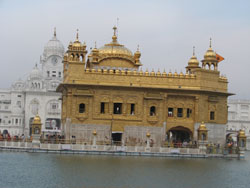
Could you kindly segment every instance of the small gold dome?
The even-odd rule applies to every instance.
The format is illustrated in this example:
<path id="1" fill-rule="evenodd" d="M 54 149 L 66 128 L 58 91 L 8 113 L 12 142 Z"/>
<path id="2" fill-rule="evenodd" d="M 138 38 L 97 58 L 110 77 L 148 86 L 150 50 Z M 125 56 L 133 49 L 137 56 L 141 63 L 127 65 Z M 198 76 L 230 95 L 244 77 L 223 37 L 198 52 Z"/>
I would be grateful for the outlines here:
<path id="1" fill-rule="evenodd" d="M 211 46 L 207 51 L 204 56 L 205 60 L 207 58 L 215 58 L 216 60 L 216 53 L 212 50 Z"/>
<path id="2" fill-rule="evenodd" d="M 199 127 L 199 131 L 207 131 L 207 130 L 206 126 L 204 122 L 203 121 Z"/>
<path id="3" fill-rule="evenodd" d="M 81 42 L 79 40 L 79 36 L 78 31 L 80 30 L 77 29 L 76 39 L 72 45 L 72 46 L 77 47 L 81 47 Z"/>
<path id="4" fill-rule="evenodd" d="M 199 65 L 199 62 L 196 56 L 193 55 L 190 59 L 188 63 L 190 65 Z"/>
<path id="5" fill-rule="evenodd" d="M 33 124 L 41 124 L 41 118 L 37 115 L 36 115 L 33 120 Z"/>
<path id="6" fill-rule="evenodd" d="M 245 131 L 241 129 L 238 134 L 238 137 L 246 137 L 245 132 Z"/>
<path id="7" fill-rule="evenodd" d="M 204 59 L 210 58 L 208 59 L 213 59 L 218 60 L 216 58 L 216 54 L 213 50 L 212 48 L 212 44 L 211 43 L 212 43 L 212 39 L 210 37 L 210 42 L 209 48 L 206 53 L 205 52 Z"/>
<path id="8" fill-rule="evenodd" d="M 151 76 L 155 76 L 155 73 L 153 68 L 150 74 Z"/>
<path id="9" fill-rule="evenodd" d="M 81 43 L 79 41 L 75 41 L 72 45 L 72 46 L 77 47 L 81 47 Z"/>
<path id="10" fill-rule="evenodd" d="M 161 73 L 159 69 L 158 70 L 156 75 L 158 76 L 161 76 Z"/>
<path id="11" fill-rule="evenodd" d="M 151 136 L 149 132 L 147 132 L 146 136 L 149 138 Z"/>

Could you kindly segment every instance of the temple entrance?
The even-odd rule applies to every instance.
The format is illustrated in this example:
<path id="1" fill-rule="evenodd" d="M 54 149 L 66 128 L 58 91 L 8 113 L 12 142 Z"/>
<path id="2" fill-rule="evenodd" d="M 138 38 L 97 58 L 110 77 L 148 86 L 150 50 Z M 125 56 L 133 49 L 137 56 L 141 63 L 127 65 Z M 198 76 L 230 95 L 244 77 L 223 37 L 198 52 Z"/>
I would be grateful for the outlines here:
<path id="1" fill-rule="evenodd" d="M 112 143 L 117 145 L 121 145 L 122 137 L 122 132 L 112 132 Z"/>
<path id="2" fill-rule="evenodd" d="M 168 137 L 168 140 L 175 143 L 180 143 L 187 142 L 187 143 L 191 141 L 192 139 L 192 132 L 187 128 L 180 126 L 176 126 L 178 127 L 174 127 L 170 129 L 167 133 Z"/>

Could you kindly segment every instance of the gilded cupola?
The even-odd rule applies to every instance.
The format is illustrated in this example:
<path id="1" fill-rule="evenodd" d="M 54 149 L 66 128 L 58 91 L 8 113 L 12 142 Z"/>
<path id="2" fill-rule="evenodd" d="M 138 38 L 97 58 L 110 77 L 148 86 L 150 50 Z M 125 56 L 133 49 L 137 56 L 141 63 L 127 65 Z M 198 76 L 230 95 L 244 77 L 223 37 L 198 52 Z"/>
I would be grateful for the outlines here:
<path id="1" fill-rule="evenodd" d="M 216 57 L 216 53 L 213 51 L 211 41 L 211 37 L 210 39 L 210 43 L 209 48 L 206 53 L 205 52 L 204 59 L 202 61 L 202 68 L 205 69 L 215 71 L 219 70 L 218 69 L 218 61 Z"/>
<path id="2" fill-rule="evenodd" d="M 87 67 L 91 69 L 96 67 L 103 67 L 121 69 L 138 69 L 139 66 L 141 66 L 140 59 L 141 54 L 138 47 L 137 51 L 134 54 L 127 48 L 123 45 L 118 43 L 117 31 L 117 27 L 114 26 L 113 29 L 114 31 L 111 42 L 99 48 L 94 48 L 88 56 Z"/>
<path id="3" fill-rule="evenodd" d="M 190 73 L 189 74 L 193 73 L 193 70 L 201 67 L 199 67 L 199 62 L 196 56 L 195 55 L 195 47 L 193 47 L 193 55 L 190 59 L 188 63 L 188 66 L 186 68 L 186 73 Z"/>
<path id="4" fill-rule="evenodd" d="M 65 55 L 64 56 L 64 61 L 79 62 L 85 62 L 85 55 L 87 54 L 86 45 L 85 43 L 81 43 L 79 40 L 79 35 L 78 30 L 77 28 L 76 38 L 74 42 L 72 43 L 71 41 L 69 44 L 68 49 Z"/>

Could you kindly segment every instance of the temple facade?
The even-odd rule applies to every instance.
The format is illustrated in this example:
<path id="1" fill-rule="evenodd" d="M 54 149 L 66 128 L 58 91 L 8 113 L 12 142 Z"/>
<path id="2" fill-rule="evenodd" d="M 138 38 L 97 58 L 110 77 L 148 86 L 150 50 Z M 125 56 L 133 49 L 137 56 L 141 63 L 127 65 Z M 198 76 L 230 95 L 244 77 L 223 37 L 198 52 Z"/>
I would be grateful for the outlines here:
<path id="1" fill-rule="evenodd" d="M 227 117 L 227 99 L 230 94 L 227 87 L 228 81 L 226 77 L 220 75 L 218 68 L 219 61 L 216 57 L 216 54 L 211 47 L 211 43 L 200 64 L 197 59 L 194 52 L 187 65 L 185 73 L 158 71 L 142 71 L 140 59 L 141 54 L 139 48 L 134 54 L 123 45 L 118 43 L 116 32 L 116 27 L 114 27 L 114 33 L 112 37 L 112 41 L 100 48 L 95 47 L 87 56 L 86 44 L 79 42 L 78 33 L 75 41 L 70 43 L 63 59 L 64 68 L 63 73 L 63 84 L 62 82 L 56 90 L 62 93 L 62 133 L 69 139 L 74 138 L 89 141 L 93 138 L 92 132 L 96 133 L 97 142 L 107 142 L 118 141 L 124 144 L 141 143 L 145 143 L 148 133 L 153 144 L 158 145 L 167 140 L 186 142 L 197 140 L 197 131 L 201 122 L 205 122 L 208 132 L 208 141 L 225 144 Z"/>

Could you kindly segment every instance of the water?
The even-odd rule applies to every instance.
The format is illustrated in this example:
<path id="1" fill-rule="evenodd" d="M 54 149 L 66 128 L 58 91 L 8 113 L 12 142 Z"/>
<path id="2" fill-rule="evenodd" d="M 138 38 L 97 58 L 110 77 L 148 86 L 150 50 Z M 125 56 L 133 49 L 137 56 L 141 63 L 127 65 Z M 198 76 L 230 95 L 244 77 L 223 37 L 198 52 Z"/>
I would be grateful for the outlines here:
<path id="1" fill-rule="evenodd" d="M 38 188 L 43 187 L 64 188 L 81 188 L 85 187 L 96 188 L 101 188 L 106 187 L 113 188 L 117 187 L 125 188 L 134 187 L 139 188 L 150 187 L 203 188 L 241 188 L 250 187 L 250 153 L 246 153 L 246 160 L 228 159 L 189 159 L 137 157 L 105 156 L 73 155 L 48 154 L 37 153 L 0 152 L 0 188 Z"/>

